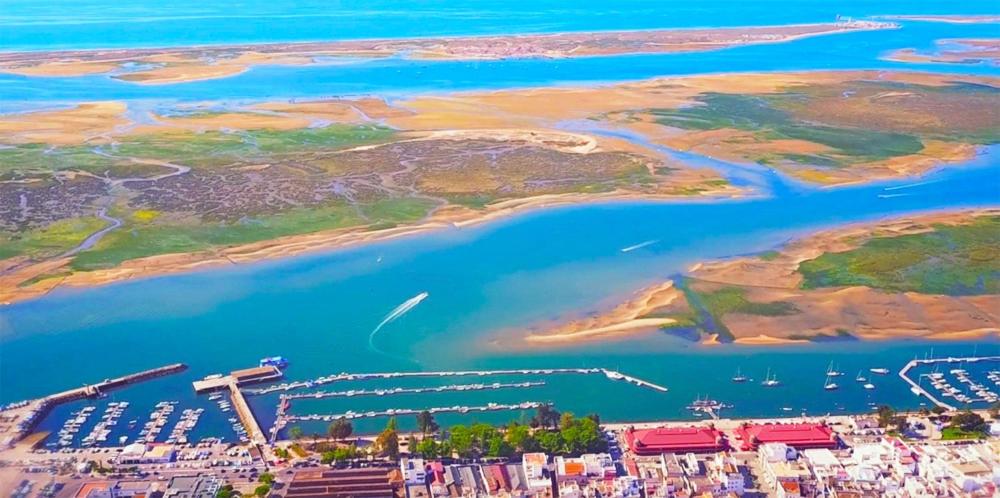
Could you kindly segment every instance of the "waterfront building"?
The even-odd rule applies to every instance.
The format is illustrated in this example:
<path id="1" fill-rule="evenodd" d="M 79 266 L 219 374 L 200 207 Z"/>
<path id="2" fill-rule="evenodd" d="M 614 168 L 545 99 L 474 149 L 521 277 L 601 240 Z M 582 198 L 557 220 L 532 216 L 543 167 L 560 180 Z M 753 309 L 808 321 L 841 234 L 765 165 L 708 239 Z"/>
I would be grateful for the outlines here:
<path id="1" fill-rule="evenodd" d="M 664 453 L 715 452 L 724 450 L 727 446 L 724 434 L 716 429 L 709 427 L 692 427 L 660 428 L 641 430 L 636 430 L 630 427 L 624 434 L 625 441 L 631 451 L 637 455 L 656 455 Z"/>
<path id="2" fill-rule="evenodd" d="M 171 478 L 162 498 L 214 498 L 216 493 L 221 486 L 220 480 L 214 476 L 210 475 L 198 475 L 194 476 L 176 476 Z"/>
<path id="3" fill-rule="evenodd" d="M 834 448 L 838 446 L 838 440 L 836 434 L 827 425 L 818 423 L 798 423 L 782 424 L 768 423 L 766 424 L 744 424 L 735 430 L 736 435 L 741 441 L 741 448 L 745 451 L 756 450 L 760 445 L 770 443 L 782 443 L 800 450 L 810 448 Z"/>
<path id="4" fill-rule="evenodd" d="M 176 451 L 172 445 L 162 444 L 154 444 L 134 443 L 124 447 L 117 457 L 115 462 L 119 465 L 165 464 L 174 461 L 176 455 Z"/>

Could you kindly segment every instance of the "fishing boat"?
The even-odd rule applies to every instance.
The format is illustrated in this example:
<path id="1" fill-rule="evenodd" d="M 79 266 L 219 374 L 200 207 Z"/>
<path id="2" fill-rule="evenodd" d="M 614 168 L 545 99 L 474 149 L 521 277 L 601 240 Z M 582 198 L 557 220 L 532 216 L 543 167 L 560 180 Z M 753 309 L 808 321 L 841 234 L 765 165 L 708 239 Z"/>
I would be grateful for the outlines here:
<path id="1" fill-rule="evenodd" d="M 738 366 L 737 373 L 731 378 L 732 382 L 737 383 L 742 383 L 747 382 L 748 378 L 742 374 L 739 367 Z"/>

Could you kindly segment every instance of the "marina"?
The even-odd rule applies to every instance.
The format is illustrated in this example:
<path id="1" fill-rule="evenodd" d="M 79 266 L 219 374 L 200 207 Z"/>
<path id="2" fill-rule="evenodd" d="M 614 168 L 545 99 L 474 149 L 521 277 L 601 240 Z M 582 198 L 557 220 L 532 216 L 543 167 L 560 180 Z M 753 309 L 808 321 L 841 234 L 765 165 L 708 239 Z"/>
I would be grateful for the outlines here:
<path id="1" fill-rule="evenodd" d="M 968 371 L 960 367 L 964 364 L 973 364 L 993 362 L 1000 362 L 1000 356 L 974 356 L 972 357 L 956 357 L 913 359 L 900 370 L 899 375 L 910 387 L 911 392 L 919 396 L 925 397 L 936 406 L 949 410 L 956 410 L 958 404 L 969 405 L 976 403 L 995 403 L 1000 397 L 986 386 L 973 380 L 969 375 Z M 974 398 L 965 391 L 951 384 L 944 373 L 939 371 L 941 364 L 950 367 L 948 373 L 955 377 L 959 383 L 967 385 L 969 392 L 978 396 Z M 935 366 L 935 371 L 931 373 L 921 374 L 917 377 L 917 381 L 911 380 L 909 372 L 919 366 Z M 1000 373 L 991 369 L 986 375 L 987 379 L 993 382 L 996 386 L 1000 387 Z M 933 393 L 922 385 L 924 378 L 928 379 Z M 938 397 L 955 399 L 956 404 L 951 404 L 942 400 Z"/>

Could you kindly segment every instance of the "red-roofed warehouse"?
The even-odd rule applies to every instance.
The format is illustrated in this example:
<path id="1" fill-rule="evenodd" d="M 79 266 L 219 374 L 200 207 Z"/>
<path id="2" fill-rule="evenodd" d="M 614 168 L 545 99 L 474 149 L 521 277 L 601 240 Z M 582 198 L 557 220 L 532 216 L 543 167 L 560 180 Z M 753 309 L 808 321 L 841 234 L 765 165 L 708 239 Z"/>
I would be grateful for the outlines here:
<path id="1" fill-rule="evenodd" d="M 761 444 L 770 443 L 783 443 L 796 449 L 823 448 L 837 448 L 838 442 L 835 434 L 827 425 L 812 423 L 797 423 L 795 424 L 746 424 L 736 429 L 735 434 L 741 441 L 741 449 L 746 450 L 754 450 Z"/>
<path id="2" fill-rule="evenodd" d="M 625 433 L 625 440 L 631 451 L 638 455 L 657 455 L 663 453 L 712 452 L 723 451 L 727 446 L 723 433 L 713 428 L 703 427 L 685 427 L 683 428 L 660 428 L 644 430 L 636 430 L 630 427 Z"/>

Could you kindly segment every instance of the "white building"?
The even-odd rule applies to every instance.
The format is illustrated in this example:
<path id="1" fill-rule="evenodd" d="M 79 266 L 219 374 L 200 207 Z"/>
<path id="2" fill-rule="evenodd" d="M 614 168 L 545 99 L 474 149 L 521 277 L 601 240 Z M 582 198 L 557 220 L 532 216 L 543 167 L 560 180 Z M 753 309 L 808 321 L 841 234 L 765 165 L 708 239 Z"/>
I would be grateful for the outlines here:
<path id="1" fill-rule="evenodd" d="M 522 457 L 522 464 L 527 482 L 528 488 L 535 490 L 547 487 L 551 487 L 551 480 L 546 471 L 548 460 L 546 453 L 525 453 Z"/>
<path id="2" fill-rule="evenodd" d="M 415 458 L 402 458 L 400 461 L 400 469 L 405 483 L 409 485 L 421 485 L 426 483 L 426 474 L 425 463 L 423 459 Z"/>

